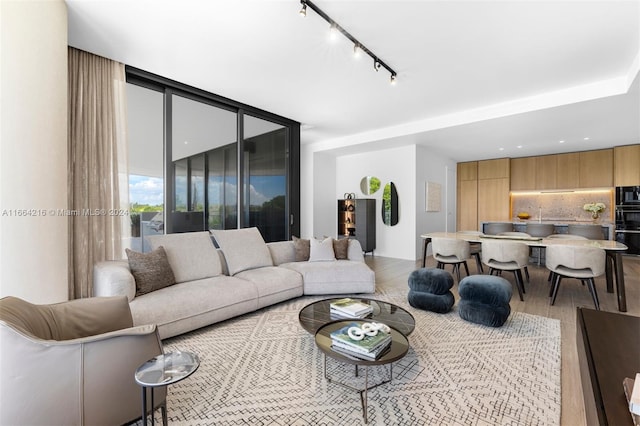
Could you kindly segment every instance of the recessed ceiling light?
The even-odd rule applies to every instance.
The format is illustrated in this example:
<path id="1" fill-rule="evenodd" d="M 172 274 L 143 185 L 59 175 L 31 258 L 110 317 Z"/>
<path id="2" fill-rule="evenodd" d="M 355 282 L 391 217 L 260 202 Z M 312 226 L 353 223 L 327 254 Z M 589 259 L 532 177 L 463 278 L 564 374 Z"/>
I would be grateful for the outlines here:
<path id="1" fill-rule="evenodd" d="M 517 148 L 520 149 L 523 147 L 522 145 L 518 145 Z"/>
<path id="2" fill-rule="evenodd" d="M 188 141 L 184 141 L 185 146 L 187 143 L 188 145 Z"/>
<path id="3" fill-rule="evenodd" d="M 566 142 L 564 140 L 560 140 L 559 143 L 562 144 Z"/>
<path id="4" fill-rule="evenodd" d="M 588 137 L 586 137 L 582 140 L 586 140 L 584 141 L 591 139 Z"/>
<path id="5" fill-rule="evenodd" d="M 503 151 L 504 149 L 505 148 L 501 147 L 500 146 L 499 151 Z"/>

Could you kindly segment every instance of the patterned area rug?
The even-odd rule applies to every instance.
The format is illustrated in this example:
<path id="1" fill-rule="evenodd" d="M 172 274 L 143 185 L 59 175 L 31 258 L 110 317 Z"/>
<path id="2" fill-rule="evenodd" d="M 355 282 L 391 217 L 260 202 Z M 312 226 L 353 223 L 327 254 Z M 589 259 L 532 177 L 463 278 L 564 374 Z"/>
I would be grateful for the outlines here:
<path id="1" fill-rule="evenodd" d="M 406 357 L 393 365 L 393 381 L 369 391 L 368 402 L 369 425 L 556 425 L 560 423 L 561 396 L 560 379 L 561 358 L 559 321 L 515 311 L 503 327 L 496 329 L 469 323 L 460 319 L 456 309 L 443 315 L 413 309 L 406 303 L 406 294 L 384 295 L 375 294 L 372 298 L 389 301 L 410 311 L 416 319 L 416 329 L 409 337 L 411 348 Z M 316 297 L 303 297 L 164 341 L 165 351 L 184 350 L 197 353 L 201 360 L 200 368 L 190 377 L 168 388 L 168 415 L 171 424 L 197 425 L 364 425 L 359 394 L 325 380 L 323 373 L 323 356 L 315 346 L 313 336 L 304 331 L 298 322 L 298 311 L 307 304 L 320 299 Z M 353 366 L 345 366 L 329 358 L 328 371 L 331 376 L 352 380 L 354 385 L 362 386 L 361 378 L 355 378 Z M 388 367 L 380 366 L 369 369 L 370 384 L 388 378 Z"/>

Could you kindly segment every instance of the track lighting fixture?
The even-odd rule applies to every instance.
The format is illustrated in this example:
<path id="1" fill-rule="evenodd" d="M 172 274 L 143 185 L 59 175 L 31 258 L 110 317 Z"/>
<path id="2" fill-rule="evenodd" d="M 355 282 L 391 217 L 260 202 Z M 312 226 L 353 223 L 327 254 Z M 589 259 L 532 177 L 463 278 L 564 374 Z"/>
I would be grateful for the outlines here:
<path id="1" fill-rule="evenodd" d="M 302 8 L 299 12 L 301 16 L 306 17 L 307 6 L 317 13 L 323 19 L 331 25 L 331 39 L 337 38 L 337 32 L 341 33 L 354 44 L 354 56 L 358 57 L 361 51 L 370 56 L 374 61 L 374 67 L 375 71 L 379 71 L 382 66 L 391 74 L 390 79 L 391 84 L 395 84 L 397 80 L 397 73 L 383 61 L 348 32 L 338 24 L 324 12 L 320 9 L 310 0 L 300 0 Z"/>

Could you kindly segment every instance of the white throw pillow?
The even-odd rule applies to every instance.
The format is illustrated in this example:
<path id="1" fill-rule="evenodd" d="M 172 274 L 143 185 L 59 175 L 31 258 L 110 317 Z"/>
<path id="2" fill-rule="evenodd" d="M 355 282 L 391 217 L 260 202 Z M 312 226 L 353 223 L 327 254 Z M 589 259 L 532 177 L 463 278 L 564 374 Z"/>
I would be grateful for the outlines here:
<path id="1" fill-rule="evenodd" d="M 310 262 L 321 261 L 332 261 L 336 260 L 334 251 L 333 246 L 333 237 L 328 237 L 323 240 L 318 240 L 314 238 L 310 239 L 310 255 L 309 260 Z"/>

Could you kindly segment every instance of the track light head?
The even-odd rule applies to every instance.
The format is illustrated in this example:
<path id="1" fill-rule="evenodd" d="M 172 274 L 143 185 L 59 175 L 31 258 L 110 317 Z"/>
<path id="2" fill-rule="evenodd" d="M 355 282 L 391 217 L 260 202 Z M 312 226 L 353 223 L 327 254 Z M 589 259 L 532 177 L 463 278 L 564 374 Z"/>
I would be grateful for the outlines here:
<path id="1" fill-rule="evenodd" d="M 337 38 L 338 31 L 336 23 L 335 22 L 330 24 L 330 32 L 329 36 L 332 41 L 335 41 Z"/>
<path id="2" fill-rule="evenodd" d="M 395 85 L 397 81 L 397 75 L 396 73 L 392 73 L 390 77 L 390 83 L 391 85 Z"/>
<path id="3" fill-rule="evenodd" d="M 354 46 L 354 56 L 355 58 L 359 58 L 361 55 L 361 50 L 362 52 L 361 46 L 357 43 L 355 43 Z"/>
<path id="4" fill-rule="evenodd" d="M 306 17 L 307 4 L 306 3 L 304 0 L 301 0 L 302 7 L 299 13 L 301 17 Z"/>
<path id="5" fill-rule="evenodd" d="M 376 72 L 380 70 L 381 65 L 378 59 L 376 57 L 374 60 L 374 69 Z"/>

